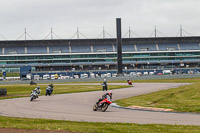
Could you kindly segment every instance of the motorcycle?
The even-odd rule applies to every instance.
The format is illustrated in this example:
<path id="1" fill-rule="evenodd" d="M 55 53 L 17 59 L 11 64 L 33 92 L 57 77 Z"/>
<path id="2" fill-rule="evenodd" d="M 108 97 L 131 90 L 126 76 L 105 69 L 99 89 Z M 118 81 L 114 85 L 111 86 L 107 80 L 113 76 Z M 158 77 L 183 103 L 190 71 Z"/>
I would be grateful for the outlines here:
<path id="1" fill-rule="evenodd" d="M 31 80 L 30 85 L 37 85 L 37 83 L 35 81 Z"/>
<path id="2" fill-rule="evenodd" d="M 30 101 L 32 101 L 37 98 L 38 98 L 37 93 L 37 92 L 33 90 L 31 93 L 30 97 L 31 97 Z"/>
<path id="3" fill-rule="evenodd" d="M 46 97 L 48 94 L 50 97 L 51 93 L 52 95 L 53 89 L 54 88 L 48 87 L 46 89 L 46 95 L 45 93 Z"/>
<path id="4" fill-rule="evenodd" d="M 105 112 L 110 104 L 112 103 L 111 98 L 108 94 L 107 97 L 99 102 L 96 103 L 93 107 L 93 111 L 102 110 L 100 111 Z"/>
<path id="5" fill-rule="evenodd" d="M 132 85 L 132 84 L 131 80 L 127 80 L 128 84 L 128 85 Z"/>
<path id="6" fill-rule="evenodd" d="M 46 89 L 46 95 L 45 93 L 46 97 L 48 94 L 50 96 L 51 95 L 53 91 L 53 86 L 54 88 L 53 84 L 50 84 Z"/>

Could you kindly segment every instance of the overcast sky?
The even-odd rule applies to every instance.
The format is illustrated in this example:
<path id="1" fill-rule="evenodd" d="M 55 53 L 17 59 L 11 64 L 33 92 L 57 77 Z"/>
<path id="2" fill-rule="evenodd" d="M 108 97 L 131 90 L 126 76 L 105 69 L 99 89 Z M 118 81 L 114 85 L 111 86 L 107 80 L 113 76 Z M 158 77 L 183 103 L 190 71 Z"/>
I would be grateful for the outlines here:
<path id="1" fill-rule="evenodd" d="M 97 38 L 103 30 L 103 25 L 106 32 L 115 37 L 116 35 L 116 18 L 122 18 L 122 37 L 127 32 L 130 25 L 132 31 L 142 37 L 150 37 L 154 30 L 155 24 L 158 31 L 159 31 L 158 36 L 177 36 L 181 24 L 185 32 L 182 33 L 186 36 L 192 35 L 195 36 L 200 36 L 200 0 L 0 0 L 0 40 L 3 40 L 2 35 L 9 40 L 13 39 L 16 40 L 23 34 L 25 28 L 27 29 L 27 33 L 35 39 L 44 39 L 50 32 L 51 26 L 55 34 L 64 39 L 69 39 L 75 34 L 78 26 L 81 33 L 88 38 Z M 79 38 L 85 38 L 81 34 Z M 107 33 L 105 37 L 110 37 Z M 132 37 L 136 37 L 133 33 Z M 53 38 L 57 38 L 54 34 Z M 24 37 L 20 38 L 24 40 Z"/>

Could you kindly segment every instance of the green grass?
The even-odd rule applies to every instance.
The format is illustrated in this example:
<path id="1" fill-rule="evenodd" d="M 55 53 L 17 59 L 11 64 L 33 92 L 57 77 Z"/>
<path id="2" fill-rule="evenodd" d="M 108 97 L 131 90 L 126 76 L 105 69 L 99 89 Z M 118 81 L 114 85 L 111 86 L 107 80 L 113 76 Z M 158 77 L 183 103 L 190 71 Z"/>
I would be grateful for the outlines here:
<path id="1" fill-rule="evenodd" d="M 185 83 L 193 83 L 193 84 L 170 89 L 152 93 L 138 96 L 133 97 L 115 101 L 118 105 L 125 106 L 130 106 L 134 105 L 138 106 L 151 107 L 161 108 L 174 109 L 174 111 L 179 112 L 200 112 L 200 79 L 198 78 L 193 78 L 191 79 L 174 79 L 156 80 L 136 81 L 134 82 L 162 82 Z"/>
<path id="2" fill-rule="evenodd" d="M 20 73 L 18 72 L 6 72 L 6 77 L 20 77 Z M 3 75 L 3 73 L 0 73 L 0 77 L 4 76 Z"/>
<path id="3" fill-rule="evenodd" d="M 78 122 L 68 121 L 54 120 L 40 119 L 20 118 L 8 117 L 0 116 L 0 128 L 10 128 L 25 129 L 32 130 L 30 129 L 51 130 L 66 130 L 75 132 L 104 133 L 125 133 L 132 132 L 136 133 L 147 132 L 155 133 L 159 132 L 166 133 L 200 133 L 200 126 L 193 126 L 175 125 L 153 124 L 143 124 L 121 123 L 100 123 Z M 125 106 L 134 105 L 147 106 L 167 108 L 171 108 L 181 112 L 200 112 L 200 88 L 199 90 L 200 82 L 200 78 L 192 79 L 176 79 L 154 80 L 137 80 L 133 81 L 133 86 L 136 82 L 140 83 L 151 82 L 171 82 L 175 83 L 179 82 L 186 83 L 194 83 L 191 85 L 189 85 L 171 89 L 148 94 L 130 98 L 116 101 L 119 104 Z M 102 89 L 100 85 L 92 85 L 88 86 L 84 85 L 77 86 L 73 85 L 57 85 L 55 87 L 54 94 L 68 93 L 88 91 L 93 91 Z M 31 90 L 37 86 L 23 85 L 14 85 L 0 86 L 0 88 L 8 88 L 8 95 L 15 97 L 20 97 L 24 95 L 29 95 Z M 109 89 L 113 89 L 122 88 L 129 87 L 127 86 L 118 86 L 112 85 L 114 86 L 109 85 Z M 42 89 L 42 96 L 45 92 L 46 85 L 39 85 Z M 125 83 L 127 81 L 121 81 Z M 19 94 L 21 96 L 15 96 Z M 113 81 L 116 82 L 120 83 L 118 81 Z"/>
<path id="4" fill-rule="evenodd" d="M 47 85 L 32 85 L 32 86 L 24 84 L 15 84 L 11 85 L 5 85 L 1 86 L 0 84 L 0 88 L 6 88 L 7 90 L 7 96 L 5 97 L 0 97 L 0 99 L 16 98 L 19 97 L 30 96 L 30 92 L 35 88 L 38 86 L 40 86 L 41 90 L 41 95 L 43 95 L 45 94 Z M 53 94 L 59 94 L 70 93 L 85 92 L 94 91 L 98 91 L 102 90 L 102 89 L 101 85 L 54 85 L 54 90 Z M 129 87 L 130 86 L 114 85 L 109 85 L 108 88 L 110 90 L 114 89 L 125 88 Z"/>
<path id="5" fill-rule="evenodd" d="M 134 133 L 145 133 L 147 132 L 156 133 L 160 132 L 165 133 L 199 133 L 200 131 L 200 126 L 194 126 L 174 125 L 154 124 L 142 124 L 122 123 L 99 123 L 79 122 L 66 121 L 58 120 L 36 119 L 24 118 L 17 118 L 0 116 L 0 128 L 8 128 L 25 129 L 32 130 L 30 129 L 49 130 L 66 130 L 76 132 L 100 133 Z"/>

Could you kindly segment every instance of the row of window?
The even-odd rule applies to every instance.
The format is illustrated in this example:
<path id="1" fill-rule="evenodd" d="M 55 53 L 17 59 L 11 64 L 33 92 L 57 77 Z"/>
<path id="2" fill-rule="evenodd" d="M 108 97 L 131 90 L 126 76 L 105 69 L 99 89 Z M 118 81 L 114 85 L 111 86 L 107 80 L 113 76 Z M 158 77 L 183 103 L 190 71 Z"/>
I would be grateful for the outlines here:
<path id="1" fill-rule="evenodd" d="M 53 60 L 37 61 L 8 61 L 0 62 L 1 65 L 10 64 L 33 64 L 46 63 L 44 64 L 49 63 L 82 63 L 80 62 L 84 63 L 88 63 L 87 62 L 89 63 L 102 62 L 100 63 L 105 62 L 117 62 L 117 59 L 97 59 L 89 60 L 83 59 L 85 60 Z M 122 60 L 125 61 L 134 61 L 138 62 L 143 61 L 149 62 L 147 61 L 176 61 L 193 60 L 200 60 L 200 57 L 189 57 L 185 58 L 144 58 L 136 59 L 132 58 L 128 59 L 128 58 Z"/>
<path id="2" fill-rule="evenodd" d="M 83 55 L 42 55 L 36 56 L 38 55 L 30 56 L 2 56 L 1 55 L 0 60 L 30 60 L 47 59 L 68 59 L 85 58 L 116 58 L 117 56 L 117 54 L 85 54 Z M 170 52 L 168 53 L 125 53 L 124 52 L 123 57 L 131 57 L 135 58 L 142 57 L 152 57 L 167 56 L 165 57 L 172 56 L 200 56 L 200 52 L 177 52 L 172 53 Z"/>

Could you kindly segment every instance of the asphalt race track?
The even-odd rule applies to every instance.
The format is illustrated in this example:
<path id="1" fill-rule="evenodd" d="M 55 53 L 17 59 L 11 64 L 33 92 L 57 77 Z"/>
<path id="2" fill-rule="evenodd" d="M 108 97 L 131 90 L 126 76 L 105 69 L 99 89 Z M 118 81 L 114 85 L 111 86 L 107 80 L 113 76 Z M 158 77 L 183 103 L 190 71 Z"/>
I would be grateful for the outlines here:
<path id="1" fill-rule="evenodd" d="M 0 100 L 0 115 L 5 116 L 17 117 L 34 118 L 40 118 L 62 120 L 80 121 L 95 122 L 114 122 L 133 123 L 148 124 L 152 123 L 167 124 L 193 125 L 200 125 L 200 114 L 190 113 L 184 113 L 162 112 L 149 111 L 137 110 L 132 110 L 119 108 L 110 106 L 106 112 L 102 112 L 98 111 L 96 112 L 91 109 L 95 103 L 105 92 L 99 91 L 93 92 L 76 93 L 68 94 L 64 94 L 48 96 L 39 96 L 39 98 L 31 102 L 29 97 L 3 100 Z M 113 100 L 121 99 L 124 98 L 143 94 L 161 90 L 178 87 L 178 86 L 187 85 L 186 83 L 134 83 L 134 87 L 121 89 L 112 90 L 113 94 Z"/>

